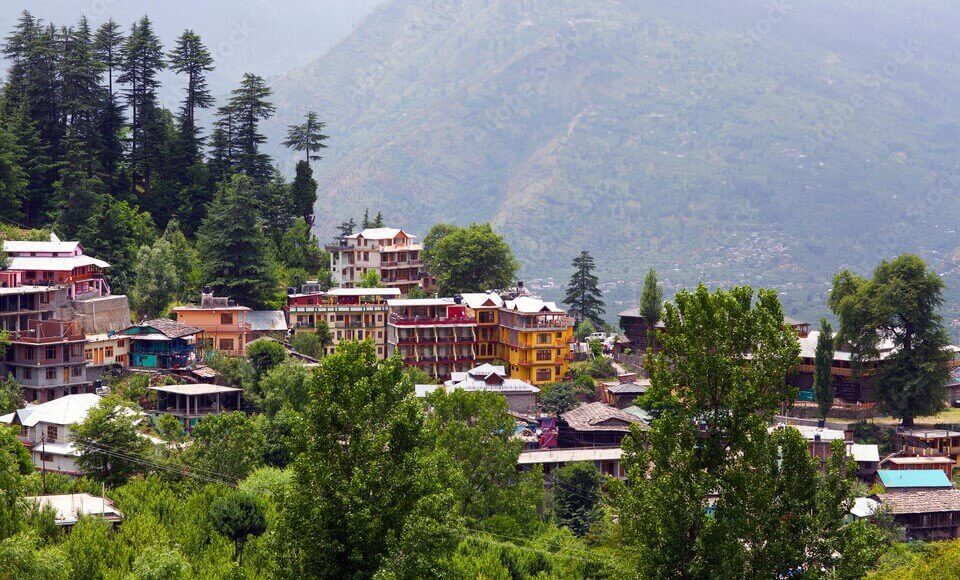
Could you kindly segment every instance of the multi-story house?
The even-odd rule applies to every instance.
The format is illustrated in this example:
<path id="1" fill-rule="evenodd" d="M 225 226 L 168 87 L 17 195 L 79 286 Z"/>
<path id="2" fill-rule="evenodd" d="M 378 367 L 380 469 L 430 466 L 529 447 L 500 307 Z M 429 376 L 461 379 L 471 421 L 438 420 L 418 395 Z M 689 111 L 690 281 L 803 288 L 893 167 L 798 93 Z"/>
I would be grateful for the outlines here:
<path id="1" fill-rule="evenodd" d="M 27 329 L 9 333 L 10 344 L 5 365 L 7 369 L 24 388 L 24 398 L 28 401 L 46 402 L 66 395 L 89 391 L 90 383 L 87 378 L 84 354 L 86 339 L 82 324 L 79 320 L 66 321 L 51 319 L 47 320 L 31 320 Z"/>
<path id="2" fill-rule="evenodd" d="M 387 355 L 400 354 L 405 364 L 420 368 L 439 380 L 448 380 L 453 372 L 466 372 L 476 364 L 476 319 L 469 313 L 461 297 L 450 298 L 402 299 L 388 300 L 389 312 L 387 335 Z"/>
<path id="3" fill-rule="evenodd" d="M 485 293 L 466 293 L 462 295 L 463 302 L 468 306 L 468 313 L 474 317 L 476 325 L 477 346 L 476 344 L 477 358 L 478 362 L 491 362 L 501 357 L 501 349 L 499 344 L 500 332 L 498 323 L 499 311 L 504 305 L 503 299 L 497 294 L 493 292 Z"/>
<path id="4" fill-rule="evenodd" d="M 202 333 L 200 340 L 200 349 L 204 355 L 214 351 L 229 355 L 241 356 L 245 354 L 246 344 L 253 340 L 253 329 L 246 316 L 252 310 L 248 307 L 237 305 L 236 302 L 225 297 L 216 297 L 205 287 L 199 305 L 182 306 L 174 308 L 178 323 L 200 329 Z"/>
<path id="5" fill-rule="evenodd" d="M 10 257 L 7 270 L 23 272 L 23 283 L 29 285 L 47 286 L 62 285 L 66 287 L 71 299 L 105 296 L 111 294 L 104 271 L 111 266 L 106 262 L 84 255 L 82 245 L 78 242 L 63 242 L 55 234 L 51 234 L 50 241 L 3 241 L 3 249 Z"/>
<path id="6" fill-rule="evenodd" d="M 83 421 L 86 417 L 88 412 L 100 402 L 101 397 L 91 393 L 64 396 L 52 401 L 34 405 L 29 404 L 13 413 L 0 417 L 0 423 L 12 424 L 20 427 L 19 440 L 31 450 L 32 458 L 37 469 L 73 475 L 81 474 L 75 462 L 79 454 L 71 441 L 71 425 Z"/>
<path id="7" fill-rule="evenodd" d="M 399 288 L 334 288 L 327 292 L 317 291 L 289 295 L 287 305 L 290 326 L 294 333 L 315 332 L 321 322 L 326 322 L 333 342 L 325 347 L 326 354 L 332 353 L 340 342 L 346 340 L 373 340 L 376 345 L 378 357 L 385 358 L 387 350 L 387 319 L 389 312 L 386 300 L 400 297 Z"/>
<path id="8" fill-rule="evenodd" d="M 574 320 L 553 302 L 546 302 L 540 299 L 525 296 L 510 300 L 506 300 L 498 312 L 498 318 L 500 351 L 497 356 L 509 364 L 510 376 L 536 385 L 560 381 L 569 373 L 569 364 L 572 359 L 569 346 L 573 341 Z"/>
<path id="9" fill-rule="evenodd" d="M 197 345 L 197 336 L 201 334 L 201 329 L 181 324 L 168 319 L 155 319 L 125 328 L 115 335 L 129 341 L 129 367 L 141 369 L 170 369 L 183 368 L 195 362 L 195 353 Z"/>
<path id="10" fill-rule="evenodd" d="M 387 287 L 399 288 L 402 294 L 406 294 L 414 287 L 422 286 L 421 257 L 422 245 L 414 242 L 415 237 L 400 229 L 388 228 L 368 228 L 361 232 L 340 238 L 337 244 L 329 246 L 331 271 L 334 285 L 346 288 L 354 288 L 363 274 L 369 270 L 375 270 L 379 272 L 382 284 Z"/>
<path id="11" fill-rule="evenodd" d="M 87 376 L 90 381 L 95 381 L 111 370 L 129 366 L 129 339 L 125 336 L 113 332 L 88 335 L 84 351 L 87 368 Z"/>
<path id="12" fill-rule="evenodd" d="M 0 272 L 0 330 L 15 331 L 28 328 L 30 320 L 46 320 L 54 317 L 57 310 L 69 304 L 69 298 L 66 287 L 45 285 L 24 284 L 24 272 L 5 270 Z"/>

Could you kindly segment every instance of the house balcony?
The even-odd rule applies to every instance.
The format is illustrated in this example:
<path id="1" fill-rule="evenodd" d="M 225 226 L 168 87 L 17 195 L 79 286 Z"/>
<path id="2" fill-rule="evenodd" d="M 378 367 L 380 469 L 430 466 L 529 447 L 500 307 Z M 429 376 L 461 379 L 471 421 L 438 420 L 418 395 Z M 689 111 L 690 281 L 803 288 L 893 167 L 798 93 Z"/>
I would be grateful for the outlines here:
<path id="1" fill-rule="evenodd" d="M 560 331 L 565 330 L 574 326 L 574 322 L 573 318 L 565 315 L 556 315 L 546 319 L 541 320 L 531 319 L 511 319 L 502 315 L 500 324 L 507 328 L 524 331 L 536 330 L 551 331 Z"/>
<path id="2" fill-rule="evenodd" d="M 197 328 L 198 328 L 205 332 L 228 333 L 233 333 L 248 332 L 252 330 L 252 326 L 248 323 L 244 322 L 240 322 L 232 324 L 202 324 L 192 323 L 184 321 L 183 324 Z"/>
<path id="3" fill-rule="evenodd" d="M 474 318 L 469 316 L 442 317 L 407 317 L 394 314 L 389 315 L 389 323 L 398 326 L 428 326 L 451 325 L 471 325 L 475 324 Z"/>

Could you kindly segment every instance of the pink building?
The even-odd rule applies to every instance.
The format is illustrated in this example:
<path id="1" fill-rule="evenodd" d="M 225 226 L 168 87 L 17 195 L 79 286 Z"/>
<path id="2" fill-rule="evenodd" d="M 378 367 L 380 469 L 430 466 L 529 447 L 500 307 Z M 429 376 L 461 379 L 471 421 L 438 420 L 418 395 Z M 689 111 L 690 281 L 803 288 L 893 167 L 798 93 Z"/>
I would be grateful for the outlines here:
<path id="1" fill-rule="evenodd" d="M 20 273 L 16 277 L 19 284 L 29 286 L 66 286 L 71 299 L 82 299 L 110 295 L 110 289 L 104 274 L 105 269 L 110 267 L 109 263 L 84 255 L 83 248 L 79 242 L 63 242 L 55 234 L 51 234 L 50 241 L 3 241 L 3 250 L 9 255 L 9 263 L 6 276 L 10 277 L 12 273 Z"/>

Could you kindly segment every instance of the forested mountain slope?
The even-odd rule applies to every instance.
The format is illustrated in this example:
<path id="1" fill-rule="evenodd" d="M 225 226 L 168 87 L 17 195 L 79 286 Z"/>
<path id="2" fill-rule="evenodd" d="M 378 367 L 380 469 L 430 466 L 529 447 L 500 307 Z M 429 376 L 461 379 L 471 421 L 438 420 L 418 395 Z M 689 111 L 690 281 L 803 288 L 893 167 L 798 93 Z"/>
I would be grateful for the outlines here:
<path id="1" fill-rule="evenodd" d="M 368 207 L 382 209 L 389 221 L 423 232 L 435 221 L 492 221 L 516 248 L 528 276 L 566 274 L 570 259 L 582 248 L 592 250 L 611 289 L 612 302 L 634 296 L 629 284 L 651 265 L 661 270 L 669 284 L 746 282 L 780 287 L 788 309 L 804 316 L 823 312 L 826 283 L 838 267 L 870 268 L 878 259 L 906 251 L 920 252 L 959 286 L 954 264 L 959 244 L 954 225 L 960 211 L 960 58 L 960 6 L 947 2 L 815 1 L 785 4 L 756 0 L 734 2 L 569 0 L 553 2 L 480 0 L 386 1 L 329 54 L 275 82 L 279 112 L 275 132 L 308 109 L 316 109 L 329 124 L 332 147 L 319 165 L 321 234 L 332 233 L 335 223 Z"/>

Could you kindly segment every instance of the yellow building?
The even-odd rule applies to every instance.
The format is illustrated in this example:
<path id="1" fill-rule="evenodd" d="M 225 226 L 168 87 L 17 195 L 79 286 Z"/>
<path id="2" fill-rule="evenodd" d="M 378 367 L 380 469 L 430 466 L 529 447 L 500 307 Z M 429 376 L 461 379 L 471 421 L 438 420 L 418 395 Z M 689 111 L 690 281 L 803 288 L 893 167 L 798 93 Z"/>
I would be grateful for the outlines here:
<path id="1" fill-rule="evenodd" d="M 476 324 L 476 358 L 479 363 L 491 362 L 501 357 L 499 344 L 500 338 L 500 330 L 498 326 L 499 311 L 505 303 L 498 294 L 490 292 L 488 293 L 466 293 L 462 295 L 463 301 L 469 308 L 468 312 L 474 317 Z"/>
<path id="2" fill-rule="evenodd" d="M 554 303 L 530 297 L 520 297 L 513 300 L 506 300 L 497 312 L 497 325 L 499 329 L 499 341 L 497 357 L 509 363 L 510 377 L 536 385 L 540 385 L 562 380 L 569 374 L 569 365 L 572 358 L 570 346 L 574 339 L 574 323 L 572 318 Z"/>

